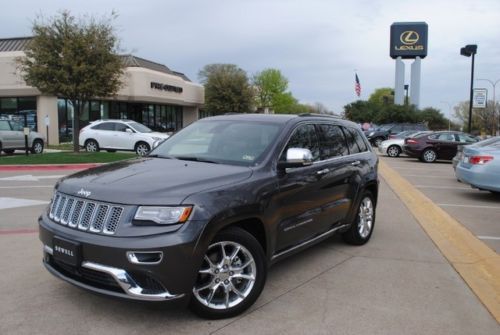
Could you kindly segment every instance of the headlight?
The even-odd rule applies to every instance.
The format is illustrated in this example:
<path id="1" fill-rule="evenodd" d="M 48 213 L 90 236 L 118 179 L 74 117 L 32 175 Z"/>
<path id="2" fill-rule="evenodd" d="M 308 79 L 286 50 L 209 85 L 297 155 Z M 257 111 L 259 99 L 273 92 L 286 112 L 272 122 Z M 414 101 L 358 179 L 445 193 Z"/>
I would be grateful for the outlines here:
<path id="1" fill-rule="evenodd" d="M 372 136 L 376 133 L 372 131 L 372 132 L 369 133 L 368 136 Z"/>
<path id="2" fill-rule="evenodd" d="M 182 223 L 186 222 L 190 215 L 192 211 L 192 207 L 190 206 L 169 207 L 149 206 L 140 206 L 137 211 L 134 218 L 135 220 L 144 221 L 150 221 L 154 222 L 158 224 L 171 224 Z"/>
<path id="3" fill-rule="evenodd" d="M 163 139 L 160 137 L 151 137 L 154 141 L 159 141 Z"/>

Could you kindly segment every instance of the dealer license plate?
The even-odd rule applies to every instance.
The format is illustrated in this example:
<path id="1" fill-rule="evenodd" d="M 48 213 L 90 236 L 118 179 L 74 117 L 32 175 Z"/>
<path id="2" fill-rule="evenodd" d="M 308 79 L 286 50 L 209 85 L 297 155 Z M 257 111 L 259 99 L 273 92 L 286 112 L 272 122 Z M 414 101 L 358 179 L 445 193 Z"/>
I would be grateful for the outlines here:
<path id="1" fill-rule="evenodd" d="M 80 265 L 80 244 L 69 240 L 54 236 L 53 241 L 53 255 L 54 259 L 76 267 Z"/>

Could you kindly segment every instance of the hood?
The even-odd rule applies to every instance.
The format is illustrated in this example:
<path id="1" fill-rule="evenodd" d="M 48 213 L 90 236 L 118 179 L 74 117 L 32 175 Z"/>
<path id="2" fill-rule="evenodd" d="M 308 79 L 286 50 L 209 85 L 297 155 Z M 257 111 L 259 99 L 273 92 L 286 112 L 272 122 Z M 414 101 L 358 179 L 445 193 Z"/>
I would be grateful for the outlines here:
<path id="1" fill-rule="evenodd" d="M 248 167 L 235 166 L 170 159 L 154 158 L 144 158 L 124 161 L 82 171 L 64 178 L 56 186 L 58 190 L 69 195 L 82 196 L 77 193 L 83 189 L 79 194 L 88 194 L 87 199 L 123 204 L 136 205 L 179 205 L 189 195 L 225 185 L 237 183 L 250 177 L 253 171 Z"/>
<path id="2" fill-rule="evenodd" d="M 168 134 L 159 132 L 152 132 L 147 134 L 151 135 L 149 136 L 163 138 L 165 139 L 171 137 Z"/>

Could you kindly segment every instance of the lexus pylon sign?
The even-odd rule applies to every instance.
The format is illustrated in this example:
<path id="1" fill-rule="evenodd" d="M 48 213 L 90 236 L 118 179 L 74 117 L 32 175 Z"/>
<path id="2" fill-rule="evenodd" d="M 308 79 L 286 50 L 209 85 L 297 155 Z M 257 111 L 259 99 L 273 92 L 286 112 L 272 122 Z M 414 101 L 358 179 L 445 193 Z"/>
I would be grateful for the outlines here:
<path id="1" fill-rule="evenodd" d="M 390 56 L 395 59 L 395 58 L 400 57 L 404 59 L 413 59 L 417 57 L 424 58 L 427 56 L 428 25 L 424 22 L 394 22 L 390 28 L 391 33 L 390 36 Z"/>

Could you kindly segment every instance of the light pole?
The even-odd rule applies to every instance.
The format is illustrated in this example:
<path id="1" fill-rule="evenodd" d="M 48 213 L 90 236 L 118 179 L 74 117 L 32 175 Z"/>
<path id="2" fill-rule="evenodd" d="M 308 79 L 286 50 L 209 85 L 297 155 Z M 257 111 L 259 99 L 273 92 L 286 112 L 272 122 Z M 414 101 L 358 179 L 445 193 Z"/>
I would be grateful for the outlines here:
<path id="1" fill-rule="evenodd" d="M 460 53 L 462 55 L 468 57 L 472 56 L 471 71 L 470 97 L 469 111 L 468 126 L 468 132 L 471 133 L 472 115 L 472 106 L 473 94 L 474 72 L 474 65 L 475 55 L 477 52 L 477 45 L 466 45 L 465 47 L 461 48 Z"/>
<path id="2" fill-rule="evenodd" d="M 449 129 L 447 130 L 451 130 L 451 119 L 452 107 L 451 103 L 450 103 L 447 101 L 440 101 L 440 103 L 448 105 L 449 109 L 448 126 L 450 127 L 448 127 Z"/>
<path id="3" fill-rule="evenodd" d="M 497 79 L 494 83 L 492 80 L 486 79 L 477 79 L 476 80 L 481 81 L 485 81 L 489 82 L 492 86 L 493 88 L 493 99 L 492 97 L 493 103 L 493 113 L 495 119 L 496 109 L 496 93 L 495 88 L 496 90 L 496 86 L 500 81 L 500 79 Z M 499 135 L 500 135 L 500 109 L 497 121 L 497 129 L 496 134 Z"/>

